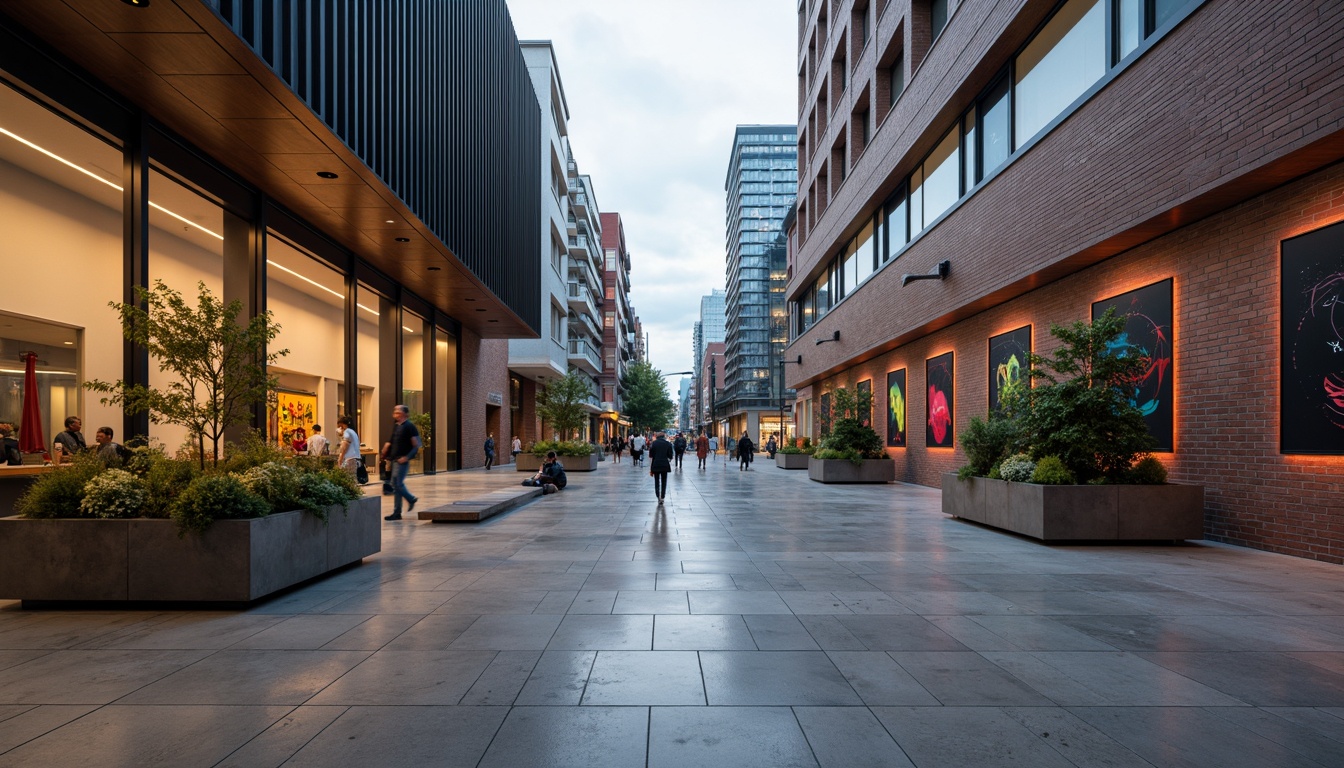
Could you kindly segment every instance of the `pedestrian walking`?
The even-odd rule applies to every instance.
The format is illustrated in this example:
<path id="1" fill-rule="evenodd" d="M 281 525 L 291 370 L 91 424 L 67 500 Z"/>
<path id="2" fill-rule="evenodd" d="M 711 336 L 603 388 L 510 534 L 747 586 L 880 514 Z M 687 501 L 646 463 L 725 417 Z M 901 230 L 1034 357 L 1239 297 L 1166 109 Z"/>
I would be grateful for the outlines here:
<path id="1" fill-rule="evenodd" d="M 719 447 L 718 441 L 716 436 L 710 436 L 708 441 L 709 445 L 709 450 L 716 462 L 717 460 L 717 454 Z"/>
<path id="2" fill-rule="evenodd" d="M 710 440 L 702 433 L 695 441 L 697 459 L 698 461 L 698 469 L 706 469 L 706 458 L 709 452 Z"/>
<path id="3" fill-rule="evenodd" d="M 664 433 L 658 432 L 649 449 L 650 474 L 654 480 L 654 490 L 660 506 L 662 505 L 666 494 L 668 474 L 672 471 L 672 463 L 676 454 L 674 446 L 666 440 Z"/>
<path id="4" fill-rule="evenodd" d="M 765 447 L 770 460 L 774 461 L 777 448 L 776 436 L 772 433 Z"/>
<path id="5" fill-rule="evenodd" d="M 736 443 L 737 453 L 740 463 L 740 471 L 745 471 L 750 469 L 750 465 L 753 460 L 755 447 L 747 432 L 744 432 Z"/>
<path id="6" fill-rule="evenodd" d="M 675 457 L 675 468 L 679 470 L 682 468 L 683 455 L 687 447 L 687 441 L 684 435 L 679 432 L 672 443 Z"/>
<path id="7" fill-rule="evenodd" d="M 487 438 L 484 444 L 485 460 L 485 468 L 487 471 L 491 469 L 495 456 L 495 442 L 491 433 Z"/>
<path id="8" fill-rule="evenodd" d="M 384 444 L 382 451 L 383 460 L 391 462 L 391 483 L 393 491 L 393 513 L 383 518 L 389 521 L 402 520 L 402 499 L 407 502 L 406 512 L 412 511 L 418 499 L 405 488 L 405 480 L 409 467 L 409 463 L 419 452 L 421 445 L 421 437 L 417 428 L 408 418 L 410 409 L 405 405 L 400 404 L 393 407 L 393 425 L 388 442 Z"/>
<path id="9" fill-rule="evenodd" d="M 647 442 L 643 434 L 637 434 L 631 440 L 630 445 L 632 462 L 634 466 L 638 467 L 643 466 L 643 453 Z"/>
<path id="10" fill-rule="evenodd" d="M 511 447 L 511 457 L 516 465 L 516 458 L 522 451 L 522 443 L 519 437 L 515 435 L 512 440 Z"/>
<path id="11" fill-rule="evenodd" d="M 360 457 L 359 448 L 359 438 L 357 434 L 351 427 L 351 419 L 347 416 L 342 416 L 337 419 L 337 427 L 340 434 L 340 441 L 337 453 L 337 462 L 340 467 L 358 478 Z"/>
<path id="12" fill-rule="evenodd" d="M 616 435 L 612 441 L 612 448 L 615 458 L 615 463 L 620 463 L 622 455 L 625 449 L 625 441 L 620 435 Z"/>

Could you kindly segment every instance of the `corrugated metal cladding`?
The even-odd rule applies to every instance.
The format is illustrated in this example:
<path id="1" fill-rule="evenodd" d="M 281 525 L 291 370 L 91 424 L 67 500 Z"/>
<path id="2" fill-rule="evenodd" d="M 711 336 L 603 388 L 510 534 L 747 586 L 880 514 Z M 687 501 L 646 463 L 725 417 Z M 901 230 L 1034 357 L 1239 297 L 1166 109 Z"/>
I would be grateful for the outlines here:
<path id="1" fill-rule="evenodd" d="M 315 112 L 491 290 L 535 330 L 540 329 L 540 109 L 504 0 L 204 0 Z"/>

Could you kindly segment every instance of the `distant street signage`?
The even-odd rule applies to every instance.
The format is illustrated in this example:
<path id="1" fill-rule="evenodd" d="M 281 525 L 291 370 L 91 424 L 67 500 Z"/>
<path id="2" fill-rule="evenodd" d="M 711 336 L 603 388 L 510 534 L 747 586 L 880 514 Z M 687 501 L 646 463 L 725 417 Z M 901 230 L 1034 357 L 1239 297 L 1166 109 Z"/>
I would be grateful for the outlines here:
<path id="1" fill-rule="evenodd" d="M 487 404 L 496 405 L 502 406 L 503 402 L 503 394 L 499 392 L 487 392 Z"/>

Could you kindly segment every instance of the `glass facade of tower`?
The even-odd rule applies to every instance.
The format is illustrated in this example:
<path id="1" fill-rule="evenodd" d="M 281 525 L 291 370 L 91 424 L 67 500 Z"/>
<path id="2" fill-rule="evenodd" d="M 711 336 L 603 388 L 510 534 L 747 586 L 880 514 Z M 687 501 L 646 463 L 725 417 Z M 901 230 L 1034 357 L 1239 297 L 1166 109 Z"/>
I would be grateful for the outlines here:
<path id="1" fill-rule="evenodd" d="M 784 296 L 787 262 L 784 220 L 795 200 L 797 179 L 797 127 L 792 125 L 737 126 L 726 184 L 726 305 L 724 403 L 721 414 L 776 408 L 780 394 L 778 362 L 788 338 Z M 785 399 L 792 399 L 792 393 L 784 392 Z"/>

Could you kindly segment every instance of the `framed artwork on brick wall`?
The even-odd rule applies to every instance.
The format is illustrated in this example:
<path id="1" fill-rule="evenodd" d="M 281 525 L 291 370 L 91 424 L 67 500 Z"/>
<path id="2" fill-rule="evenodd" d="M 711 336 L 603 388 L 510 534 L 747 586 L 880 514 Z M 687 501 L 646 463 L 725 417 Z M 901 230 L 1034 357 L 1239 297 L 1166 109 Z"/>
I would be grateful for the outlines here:
<path id="1" fill-rule="evenodd" d="M 1281 337 L 1280 451 L 1287 454 L 1344 455 L 1344 222 L 1281 242 Z"/>
<path id="2" fill-rule="evenodd" d="M 926 412 L 926 447 L 950 448 L 954 446 L 954 352 L 947 352 L 942 355 L 926 360 L 926 381 L 927 389 Z"/>
<path id="3" fill-rule="evenodd" d="M 866 413 L 862 416 L 862 425 L 872 427 L 872 379 L 866 379 L 857 383 L 857 390 L 860 396 L 860 403 L 864 398 L 865 393 L 868 405 Z"/>
<path id="4" fill-rule="evenodd" d="M 890 447 L 906 447 L 906 402 L 907 398 L 906 369 L 903 368 L 887 373 L 887 399 L 888 407 L 886 444 Z"/>
<path id="5" fill-rule="evenodd" d="M 1174 450 L 1174 399 L 1173 370 L 1175 346 L 1174 327 L 1173 280 L 1165 280 L 1092 304 L 1092 320 L 1101 317 L 1112 306 L 1126 319 L 1123 333 L 1110 345 L 1112 354 L 1142 357 L 1146 362 L 1143 372 L 1128 391 L 1131 402 L 1141 411 L 1150 433 L 1156 441 L 1155 451 L 1168 452 Z"/>
<path id="6" fill-rule="evenodd" d="M 1028 386 L 1029 357 L 1032 350 L 1032 326 L 1028 325 L 989 338 L 988 375 L 988 406 L 991 414 L 999 409 L 1000 401 L 1003 396 L 1022 386 Z"/>

